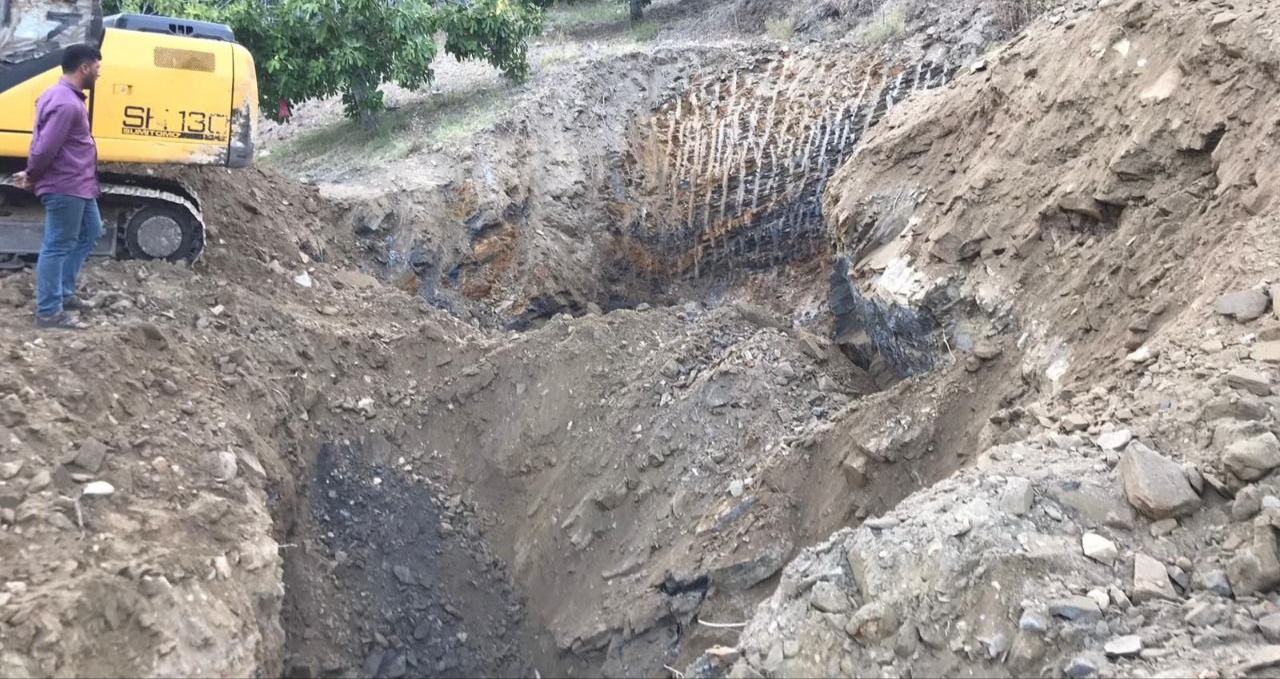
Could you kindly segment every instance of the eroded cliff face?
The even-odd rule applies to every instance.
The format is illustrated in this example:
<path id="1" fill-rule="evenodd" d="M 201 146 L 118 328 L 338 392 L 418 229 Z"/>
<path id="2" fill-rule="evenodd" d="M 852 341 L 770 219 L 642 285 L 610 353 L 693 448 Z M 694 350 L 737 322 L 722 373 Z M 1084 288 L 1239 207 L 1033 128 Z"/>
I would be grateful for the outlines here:
<path id="1" fill-rule="evenodd" d="M 828 249 L 820 213 L 820 193 L 831 173 L 845 161 L 861 139 L 885 114 L 915 92 L 945 85 L 955 69 L 943 51 L 915 61 L 899 60 L 860 50 L 843 54 L 821 51 L 763 54 L 748 68 L 696 77 L 681 95 L 666 102 L 634 128 L 626 164 L 627 191 L 616 209 L 624 221 L 624 231 L 644 254 L 643 264 L 672 279 L 724 276 L 805 259 Z"/>

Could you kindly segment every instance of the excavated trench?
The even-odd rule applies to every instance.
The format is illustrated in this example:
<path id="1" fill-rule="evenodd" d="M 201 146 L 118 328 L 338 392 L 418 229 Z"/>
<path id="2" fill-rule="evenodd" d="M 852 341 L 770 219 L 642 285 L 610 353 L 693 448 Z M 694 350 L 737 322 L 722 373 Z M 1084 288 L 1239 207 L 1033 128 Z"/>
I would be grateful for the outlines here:
<path id="1" fill-rule="evenodd" d="M 664 461 L 706 453 L 715 469 L 744 446 L 769 452 L 796 432 L 750 423 L 782 406 L 769 403 L 778 387 L 705 372 L 678 359 L 674 368 L 637 362 L 637 382 L 659 373 L 705 402 L 714 417 L 675 410 L 672 398 L 599 403 L 604 412 L 589 419 L 574 393 L 617 395 L 629 387 L 602 386 L 590 352 L 529 371 L 527 355 L 503 367 L 481 359 L 460 371 L 445 412 L 423 420 L 429 433 L 400 448 L 362 435 L 321 445 L 307 470 L 294 517 L 279 517 L 287 529 L 285 620 L 288 676 L 442 676 L 566 674 L 653 675 L 714 643 L 731 642 L 731 632 L 699 623 L 706 618 L 739 619 L 774 587 L 777 572 L 799 543 L 818 538 L 817 528 L 786 528 L 814 509 L 787 497 L 805 483 L 785 464 L 771 493 L 718 500 L 721 492 Z M 944 85 L 955 70 L 944 57 L 898 63 L 867 55 L 764 57 L 740 70 L 692 76 L 679 93 L 634 119 L 606 189 L 585 199 L 610 217 L 611 228 L 595 237 L 599 288 L 552 295 L 531 291 L 517 308 L 472 314 L 517 329 L 552 328 L 557 314 L 586 315 L 594 305 L 615 310 L 650 302 L 677 305 L 667 319 L 687 327 L 703 317 L 732 329 L 707 328 L 715 351 L 739 352 L 725 332 L 749 337 L 763 327 L 801 341 L 818 370 L 812 379 L 838 383 L 855 398 L 878 390 L 866 372 L 878 366 L 896 380 L 934 367 L 933 322 L 925 312 L 879 306 L 856 295 L 843 268 L 806 277 L 815 288 L 823 287 L 837 338 L 861 338 L 834 346 L 784 321 L 747 313 L 715 316 L 713 298 L 790 265 L 816 272 L 828 267 L 833 246 L 820 210 L 824 185 L 871 127 L 912 92 Z M 434 305 L 456 313 L 458 294 L 487 267 L 507 265 L 540 205 L 526 194 L 503 204 L 462 215 L 472 252 L 467 274 L 432 257 L 381 256 L 389 278 L 412 269 L 417 292 Z M 653 544 L 611 543 L 610 531 L 706 552 L 710 556 L 662 555 Z M 424 472 L 443 448 L 460 458 L 443 483 Z M 610 447 L 639 450 L 636 461 L 578 461 Z M 682 502 L 713 518 L 706 528 L 679 528 Z M 609 323 L 588 328 L 608 346 L 633 346 Z M 800 403 L 805 419 L 830 415 L 838 402 Z M 853 506 L 834 501 L 848 517 L 823 516 L 816 527 L 852 518 Z M 651 420 L 633 425 L 627 416 L 647 411 Z M 932 449 L 928 433 L 908 446 Z M 379 227 L 364 235 L 393 243 Z M 580 501 L 565 497 L 565 488 L 587 493 Z M 626 372 L 622 358 L 611 356 L 613 371 Z M 626 594 L 596 592 L 603 588 L 631 588 Z M 662 539 L 672 529 L 691 535 Z"/>

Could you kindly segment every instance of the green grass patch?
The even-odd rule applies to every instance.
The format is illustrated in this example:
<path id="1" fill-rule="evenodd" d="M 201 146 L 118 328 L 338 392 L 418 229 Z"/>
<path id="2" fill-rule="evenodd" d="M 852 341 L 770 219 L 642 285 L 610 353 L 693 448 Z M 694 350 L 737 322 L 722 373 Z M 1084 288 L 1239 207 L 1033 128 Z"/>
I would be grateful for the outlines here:
<path id="1" fill-rule="evenodd" d="M 646 19 L 638 23 L 631 24 L 628 29 L 628 36 L 630 40 L 638 43 L 651 41 L 656 38 L 660 31 L 661 27 L 657 22 Z"/>
<path id="2" fill-rule="evenodd" d="M 795 24 L 793 19 L 789 17 L 777 17 L 766 20 L 766 34 L 772 39 L 782 42 L 790 42 L 794 36 L 795 28 Z"/>
<path id="3" fill-rule="evenodd" d="M 879 46 L 904 37 L 907 29 L 905 12 L 899 5 L 885 5 L 880 8 L 875 19 L 863 28 L 859 35 L 859 40 L 864 44 L 870 46 Z"/>
<path id="4" fill-rule="evenodd" d="M 374 162 L 399 160 L 437 145 L 446 145 L 480 131 L 496 123 L 506 98 L 505 87 L 494 86 L 477 90 L 431 95 L 424 100 L 379 115 L 373 130 L 366 130 L 360 121 L 344 120 L 300 134 L 272 149 L 262 161 L 264 165 L 286 167 L 295 172 L 323 165 L 344 163 L 349 160 L 364 165 Z"/>
<path id="5" fill-rule="evenodd" d="M 626 6 L 613 0 L 591 0 L 557 4 L 546 13 L 546 26 L 549 31 L 573 32 L 579 30 L 617 24 L 629 20 Z"/>

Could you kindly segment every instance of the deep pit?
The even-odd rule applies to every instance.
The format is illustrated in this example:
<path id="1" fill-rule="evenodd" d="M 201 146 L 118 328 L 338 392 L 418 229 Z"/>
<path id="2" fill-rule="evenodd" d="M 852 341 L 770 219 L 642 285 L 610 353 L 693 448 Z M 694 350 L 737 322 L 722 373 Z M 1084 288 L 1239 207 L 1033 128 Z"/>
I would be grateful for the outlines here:
<path id="1" fill-rule="evenodd" d="M 688 663 L 709 646 L 730 642 L 734 629 L 701 623 L 744 618 L 777 584 L 777 572 L 795 550 L 861 513 L 884 510 L 928 479 L 943 478 L 963 462 L 956 451 L 968 441 L 915 430 L 900 445 L 920 468 L 897 478 L 892 491 L 856 501 L 804 498 L 809 474 L 792 466 L 789 449 L 810 464 L 832 467 L 843 488 L 846 452 L 808 451 L 831 417 L 884 387 L 934 367 L 934 323 L 851 305 L 837 294 L 840 277 L 828 273 L 832 249 L 821 213 L 821 194 L 831 173 L 849 158 L 861 137 L 913 92 L 945 85 L 956 67 L 940 56 L 903 62 L 859 53 L 841 56 L 764 51 L 715 70 L 693 70 L 675 58 L 659 57 L 671 82 L 655 80 L 623 128 L 589 132 L 616 139 L 622 152 L 586 148 L 560 167 L 591 166 L 602 186 L 548 197 L 545 184 L 493 179 L 489 157 L 436 198 L 421 191 L 343 208 L 389 279 L 412 272 L 408 288 L 442 311 L 536 334 L 461 360 L 438 359 L 450 387 L 433 398 L 445 407 L 391 426 L 417 430 L 391 449 L 386 442 L 322 446 L 288 540 L 301 544 L 287 563 L 290 668 L 298 676 L 327 676 L 356 668 L 371 676 L 479 674 L 530 676 L 529 672 L 651 676 Z M 504 312 L 490 300 L 504 278 L 536 252 L 542 280 L 584 269 L 591 276 L 548 294 L 526 280 Z M 424 239 L 421 221 L 437 199 L 467 226 L 465 249 L 454 255 Z M 573 213 L 606 215 L 613 227 L 593 230 L 575 257 L 557 249 L 575 223 L 553 223 L 562 200 Z M 771 475 L 767 491 L 725 495 L 724 488 L 749 481 L 723 476 L 734 467 Z M 873 345 L 828 342 L 832 309 L 839 330 L 854 322 Z M 812 308 L 809 322 L 794 326 L 781 311 L 798 299 Z M 784 279 L 793 296 L 754 302 Z M 485 577 L 502 595 L 480 597 L 475 577 Z M 392 254 L 409 241 L 418 261 Z M 527 149 L 498 149 L 530 163 Z M 803 516 L 813 510 L 823 515 L 811 530 Z M 432 467 L 426 455 L 458 460 Z M 603 394 L 591 404 L 574 394 Z"/>
<path id="2" fill-rule="evenodd" d="M 571 292 L 530 298 L 521 314 L 502 324 L 527 332 L 504 345 L 459 359 L 423 355 L 450 376 L 431 407 L 392 428 L 414 430 L 392 447 L 383 439 L 320 448 L 291 531 L 286 624 L 292 674 L 315 677 L 359 669 L 372 676 L 490 674 L 654 675 L 691 661 L 705 648 L 730 641 L 735 628 L 702 624 L 743 618 L 776 586 L 778 570 L 798 548 L 857 515 L 885 509 L 923 482 L 917 470 L 896 479 L 891 492 L 858 501 L 804 498 L 809 475 L 790 464 L 829 466 L 844 488 L 845 452 L 808 450 L 833 415 L 921 368 L 893 363 L 901 353 L 884 347 L 894 373 L 876 383 L 854 349 L 826 341 L 827 324 L 794 327 L 777 311 L 747 300 L 782 278 L 814 305 L 827 306 L 829 246 L 818 199 L 830 173 L 847 159 L 861 136 L 914 91 L 944 85 L 952 68 L 932 59 L 897 65 L 857 54 L 844 61 L 764 53 L 737 71 L 688 76 L 652 114 L 640 114 L 625 136 L 629 149 L 606 174 L 626 179 L 626 190 L 579 196 L 578 210 L 608 213 L 617 223 L 595 250 L 610 299 Z M 521 201 L 489 205 L 465 192 L 458 216 L 470 227 L 471 275 L 518 258 L 517 243 L 544 209 L 531 185 L 511 190 Z M 900 444 L 929 480 L 943 477 L 960 464 L 959 445 L 932 432 L 914 432 Z M 842 309 L 837 318 L 858 317 L 872 334 L 889 334 L 927 354 L 933 347 L 931 324 L 909 326 L 856 309 Z M 466 283 L 432 263 L 415 291 L 447 312 L 458 310 L 440 291 Z M 723 475 L 735 467 L 771 477 L 759 492 L 732 491 L 747 480 Z M 400 198 L 396 216 L 425 210 Z M 357 204 L 352 218 L 368 223 L 371 206 Z M 498 596 L 485 597 L 475 578 L 483 578 Z M 811 528 L 803 516 L 814 510 L 823 515 Z"/>

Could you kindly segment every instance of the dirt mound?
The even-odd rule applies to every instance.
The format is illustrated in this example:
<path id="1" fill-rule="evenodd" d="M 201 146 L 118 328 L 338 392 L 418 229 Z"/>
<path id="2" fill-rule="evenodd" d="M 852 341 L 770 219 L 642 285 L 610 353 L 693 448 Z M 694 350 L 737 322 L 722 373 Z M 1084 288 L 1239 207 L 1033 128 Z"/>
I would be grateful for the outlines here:
<path id="1" fill-rule="evenodd" d="M 841 340 L 851 353 L 910 369 L 903 356 L 923 352 L 939 373 L 894 388 L 951 380 L 974 397 L 933 401 L 971 411 L 961 447 L 977 454 L 976 466 L 933 484 L 926 474 L 909 474 L 926 487 L 867 522 L 803 553 L 783 574 L 780 587 L 744 631 L 735 651 L 707 654 L 690 671 L 770 676 L 857 673 L 872 665 L 892 674 L 1183 674 L 1207 669 L 1224 675 L 1247 674 L 1275 663 L 1276 564 L 1274 514 L 1256 499 L 1273 492 L 1275 406 L 1269 343 L 1280 334 L 1261 285 L 1276 278 L 1276 250 L 1263 235 L 1276 227 L 1269 168 L 1274 165 L 1276 70 L 1269 34 L 1278 7 L 1267 2 L 1243 12 L 1176 3 L 1127 2 L 1060 24 L 1045 22 L 952 84 L 896 110 L 831 181 L 824 209 L 841 262 L 833 286 L 848 321 Z M 908 411 L 899 422 L 870 424 L 856 414 L 835 418 L 831 436 L 818 444 L 819 468 L 848 468 L 850 488 L 904 488 L 905 468 L 947 469 L 943 407 Z M 923 318 L 929 339 L 895 318 Z"/>

